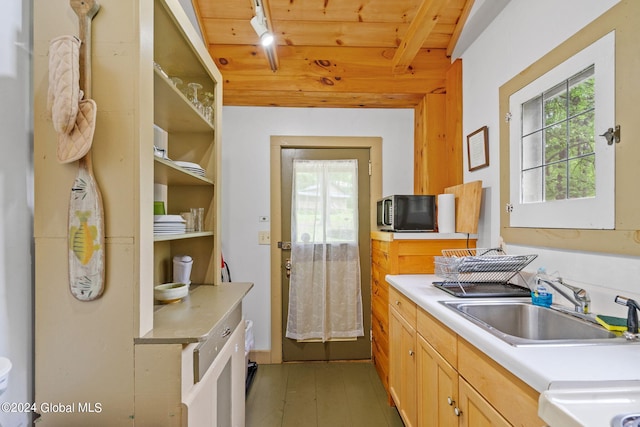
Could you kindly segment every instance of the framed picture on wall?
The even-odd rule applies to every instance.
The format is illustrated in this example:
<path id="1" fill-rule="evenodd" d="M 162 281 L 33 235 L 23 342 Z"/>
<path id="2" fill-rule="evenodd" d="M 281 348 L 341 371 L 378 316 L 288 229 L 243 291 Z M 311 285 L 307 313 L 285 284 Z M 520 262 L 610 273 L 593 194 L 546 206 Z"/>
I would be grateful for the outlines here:
<path id="1" fill-rule="evenodd" d="M 468 165 L 469 171 L 473 171 L 485 167 L 489 166 L 488 139 L 488 127 L 485 126 L 477 130 L 467 136 Z"/>

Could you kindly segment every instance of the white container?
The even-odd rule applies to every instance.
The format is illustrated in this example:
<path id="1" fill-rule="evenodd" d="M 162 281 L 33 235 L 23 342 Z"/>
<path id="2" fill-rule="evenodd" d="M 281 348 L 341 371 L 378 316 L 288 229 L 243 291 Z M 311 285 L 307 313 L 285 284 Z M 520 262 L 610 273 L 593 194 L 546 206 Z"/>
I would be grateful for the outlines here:
<path id="1" fill-rule="evenodd" d="M 173 257 L 173 281 L 179 283 L 184 283 L 188 285 L 191 283 L 190 278 L 193 263 L 193 259 L 187 255 L 181 255 Z"/>

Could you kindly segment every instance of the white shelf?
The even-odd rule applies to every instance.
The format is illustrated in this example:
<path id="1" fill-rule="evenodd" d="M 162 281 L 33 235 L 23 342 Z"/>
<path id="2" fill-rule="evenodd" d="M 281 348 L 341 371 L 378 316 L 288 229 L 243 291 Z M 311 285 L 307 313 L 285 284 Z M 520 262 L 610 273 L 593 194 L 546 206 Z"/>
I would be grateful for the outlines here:
<path id="1" fill-rule="evenodd" d="M 207 186 L 215 185 L 211 179 L 190 172 L 175 164 L 173 161 L 154 156 L 154 181 L 156 184 L 173 185 L 184 185 Z"/>
<path id="2" fill-rule="evenodd" d="M 154 95 L 155 99 L 154 108 L 154 123 L 167 132 L 212 132 L 215 128 L 202 115 L 175 85 L 154 67 Z M 189 82 L 184 81 L 185 85 Z"/>
<path id="3" fill-rule="evenodd" d="M 211 231 L 206 231 L 202 232 L 192 232 L 177 234 L 170 234 L 154 235 L 154 242 L 171 241 L 188 239 L 204 237 L 210 237 L 215 234 Z"/>

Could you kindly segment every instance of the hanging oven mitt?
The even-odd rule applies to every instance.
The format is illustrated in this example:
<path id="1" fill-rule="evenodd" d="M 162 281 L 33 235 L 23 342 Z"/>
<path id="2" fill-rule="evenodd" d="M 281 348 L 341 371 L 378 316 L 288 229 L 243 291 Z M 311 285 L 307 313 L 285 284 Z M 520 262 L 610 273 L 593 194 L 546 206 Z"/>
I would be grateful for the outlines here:
<path id="1" fill-rule="evenodd" d="M 92 144 L 95 127 L 97 106 L 94 100 L 90 99 L 85 99 L 80 101 L 78 111 L 74 125 L 69 133 L 58 133 L 57 159 L 61 163 L 68 163 L 82 158 L 89 150 Z"/>
<path id="2" fill-rule="evenodd" d="M 68 35 L 55 38 L 49 44 L 49 82 L 47 108 L 51 115 L 54 128 L 58 133 L 67 133 L 71 131 L 75 123 L 79 107 L 79 101 L 82 97 L 79 85 L 79 55 L 80 41 L 77 37 Z"/>
<path id="3" fill-rule="evenodd" d="M 82 99 L 83 95 L 79 85 L 79 58 L 80 40 L 74 36 L 61 36 L 51 40 L 49 52 L 49 82 L 48 103 L 54 127 L 58 134 L 57 156 L 60 163 L 68 163 L 82 158 L 91 148 L 94 134 L 97 108 L 95 102 L 90 99 Z"/>

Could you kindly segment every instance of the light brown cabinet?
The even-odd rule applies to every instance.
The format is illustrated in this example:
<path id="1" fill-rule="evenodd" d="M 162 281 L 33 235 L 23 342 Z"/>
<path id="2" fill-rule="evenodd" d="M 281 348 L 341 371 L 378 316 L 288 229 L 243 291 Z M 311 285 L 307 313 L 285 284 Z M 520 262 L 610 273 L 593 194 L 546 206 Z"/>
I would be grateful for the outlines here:
<path id="1" fill-rule="evenodd" d="M 486 426 L 501 427 L 510 425 L 489 403 L 460 376 L 455 368 L 426 341 L 422 335 L 418 335 L 418 370 L 417 374 L 418 388 L 418 425 L 428 427 L 469 427 Z"/>
<path id="2" fill-rule="evenodd" d="M 541 426 L 545 423 L 537 417 L 537 404 L 539 393 L 530 387 L 455 333 L 394 288 L 390 286 L 390 332 L 391 354 L 390 388 L 392 396 L 406 425 L 434 427 L 509 426 Z M 416 349 L 411 359 L 406 357 L 410 348 Z M 403 381 L 409 384 L 402 388 Z"/>
<path id="3" fill-rule="evenodd" d="M 459 427 L 477 427 L 481 426 L 492 427 L 508 427 L 512 425 L 499 414 L 487 401 L 466 381 L 461 376 L 459 379 L 459 393 L 460 399 L 459 408 L 460 412 L 459 419 L 460 420 Z M 518 421 L 514 421 L 514 425 L 521 425 Z"/>
<path id="4" fill-rule="evenodd" d="M 420 425 L 432 427 L 456 427 L 458 422 L 453 405 L 458 405 L 458 372 L 440 356 L 423 337 L 418 335 L 418 362 L 417 377 L 421 379 L 421 385 L 418 389 L 417 397 L 418 401 L 418 417 L 421 421 Z"/>
<path id="5" fill-rule="evenodd" d="M 389 391 L 389 286 L 385 279 L 387 274 L 434 274 L 434 257 L 442 255 L 442 249 L 453 249 L 467 247 L 467 239 L 394 239 L 394 233 L 382 232 L 372 232 L 372 360 L 386 390 Z M 475 247 L 476 239 L 469 239 L 469 247 Z"/>
<path id="6" fill-rule="evenodd" d="M 416 396 L 417 390 L 416 373 L 417 365 L 416 344 L 416 305 L 391 287 L 390 292 L 389 318 L 390 354 L 389 391 L 404 422 L 405 426 L 417 426 L 417 419 Z"/>

